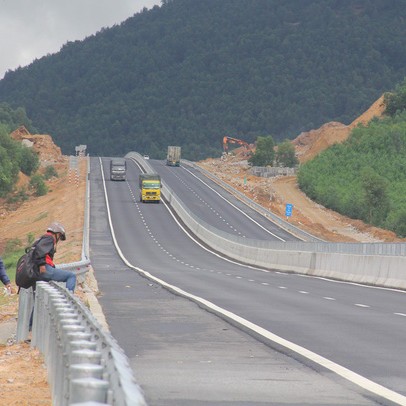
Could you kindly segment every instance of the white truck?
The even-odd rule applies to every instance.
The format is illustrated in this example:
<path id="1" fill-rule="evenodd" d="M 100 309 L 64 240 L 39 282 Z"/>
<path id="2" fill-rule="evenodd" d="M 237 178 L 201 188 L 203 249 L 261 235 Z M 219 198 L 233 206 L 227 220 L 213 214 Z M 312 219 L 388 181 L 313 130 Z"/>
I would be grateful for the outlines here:
<path id="1" fill-rule="evenodd" d="M 168 146 L 167 159 L 167 165 L 170 166 L 180 166 L 181 152 L 181 147 L 179 146 Z"/>

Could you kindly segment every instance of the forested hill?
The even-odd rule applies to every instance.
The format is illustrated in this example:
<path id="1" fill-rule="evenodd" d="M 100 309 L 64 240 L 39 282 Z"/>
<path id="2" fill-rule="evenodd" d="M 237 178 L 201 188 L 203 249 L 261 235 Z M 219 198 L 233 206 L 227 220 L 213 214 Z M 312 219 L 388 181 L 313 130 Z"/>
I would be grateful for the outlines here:
<path id="1" fill-rule="evenodd" d="M 87 144 L 91 155 L 121 155 L 133 149 L 157 158 L 163 158 L 167 145 L 182 145 L 183 157 L 195 160 L 220 153 L 222 136 L 227 135 L 251 142 L 258 136 L 272 135 L 277 142 L 333 120 L 348 124 L 384 92 L 390 90 L 406 76 L 406 8 L 403 0 L 165 0 L 162 6 L 137 14 L 120 25 L 100 32 L 85 40 L 66 44 L 59 53 L 42 58 L 27 67 L 8 72 L 0 83 L 0 100 L 10 103 L 14 107 L 23 106 L 40 132 L 50 134 L 65 153 L 72 153 L 76 144 Z"/>

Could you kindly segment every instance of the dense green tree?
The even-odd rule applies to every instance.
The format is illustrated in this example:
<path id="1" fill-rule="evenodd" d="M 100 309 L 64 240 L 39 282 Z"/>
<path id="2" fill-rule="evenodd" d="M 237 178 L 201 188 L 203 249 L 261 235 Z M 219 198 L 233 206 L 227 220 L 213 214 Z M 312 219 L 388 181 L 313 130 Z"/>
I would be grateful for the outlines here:
<path id="1" fill-rule="evenodd" d="M 361 183 L 363 194 L 366 213 L 366 219 L 370 224 L 383 225 L 384 221 L 387 217 L 389 211 L 390 203 L 388 193 L 388 180 L 378 174 L 370 167 L 364 167 L 361 173 Z"/>
<path id="2" fill-rule="evenodd" d="M 255 166 L 272 166 L 274 161 L 275 153 L 274 148 L 275 144 L 272 136 L 268 136 L 264 137 L 258 137 L 256 143 L 256 147 L 255 152 L 248 160 L 249 163 Z"/>
<path id="3" fill-rule="evenodd" d="M 22 123 L 18 117 L 27 119 L 26 123 L 30 123 L 22 109 L 13 110 L 11 107 L 5 104 L 1 104 L 0 107 L 0 196 L 3 197 L 12 191 L 18 179 L 19 170 L 29 176 L 36 171 L 39 165 L 39 160 L 37 155 L 30 149 L 24 146 L 19 142 L 12 139 L 9 134 L 10 130 L 17 128 Z"/>
<path id="4" fill-rule="evenodd" d="M 86 144 L 91 155 L 123 155 L 130 150 L 139 149 L 155 158 L 164 158 L 167 145 L 182 145 L 185 158 L 195 160 L 221 153 L 221 140 L 225 134 L 251 142 L 263 134 L 275 133 L 275 142 L 290 138 L 333 120 L 348 124 L 385 92 L 391 89 L 406 76 L 406 48 L 404 44 L 404 24 L 406 13 L 403 0 L 317 0 L 295 1 L 267 0 L 173 0 L 137 14 L 122 23 L 80 41 L 67 42 L 58 53 L 41 58 L 27 67 L 7 72 L 0 84 L 0 99 L 15 107 L 23 106 L 41 132 L 50 134 L 65 154 L 73 153 L 75 145 Z"/>
<path id="5" fill-rule="evenodd" d="M 277 165 L 285 167 L 295 167 L 299 162 L 295 154 L 295 148 L 291 141 L 287 140 L 284 141 L 277 146 L 276 159 Z"/>
<path id="6" fill-rule="evenodd" d="M 406 77 L 403 82 L 396 87 L 395 92 L 391 93 L 385 93 L 384 99 L 385 109 L 385 114 L 389 115 L 393 117 L 397 113 L 399 113 L 406 110 Z"/>
<path id="7" fill-rule="evenodd" d="M 47 194 L 48 190 L 48 188 L 46 184 L 45 185 L 44 177 L 39 174 L 34 174 L 31 178 L 29 184 L 30 188 L 33 190 L 35 195 L 38 196 L 42 196 Z"/>
<path id="8" fill-rule="evenodd" d="M 5 126 L 0 124 L 0 196 L 4 196 L 11 191 L 17 179 L 19 170 L 19 162 L 17 158 L 18 154 L 18 147 L 17 143 L 12 140 L 9 136 Z"/>
<path id="9" fill-rule="evenodd" d="M 15 109 L 11 108 L 9 104 L 5 103 L 0 103 L 0 123 L 6 126 L 10 132 L 15 130 L 20 126 L 25 126 L 28 131 L 36 131 L 32 124 L 31 120 L 27 117 L 25 109 L 21 107 Z"/>
<path id="10" fill-rule="evenodd" d="M 392 230 L 400 237 L 406 238 L 406 207 L 401 208 L 401 209 L 391 212 L 389 216 L 388 215 L 388 220 L 386 224 L 386 227 L 391 230 Z"/>
<path id="11" fill-rule="evenodd" d="M 39 159 L 38 155 L 29 148 L 22 145 L 20 148 L 18 156 L 20 170 L 26 175 L 29 176 L 36 171 L 39 167 Z"/>

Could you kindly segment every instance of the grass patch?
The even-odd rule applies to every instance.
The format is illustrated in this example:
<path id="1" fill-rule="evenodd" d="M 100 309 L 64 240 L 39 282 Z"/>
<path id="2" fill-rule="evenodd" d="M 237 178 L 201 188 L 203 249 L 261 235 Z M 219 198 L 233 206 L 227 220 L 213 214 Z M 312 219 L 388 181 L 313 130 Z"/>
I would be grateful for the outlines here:
<path id="1" fill-rule="evenodd" d="M 15 279 L 16 265 L 19 258 L 24 254 L 24 248 L 20 248 L 12 252 L 5 253 L 2 257 L 6 270 L 6 272 L 13 286 L 15 286 Z M 3 294 L 4 285 L 0 283 L 0 306 L 6 306 L 14 303 L 19 300 L 17 295 L 7 296 Z"/>
<path id="2" fill-rule="evenodd" d="M 45 218 L 48 216 L 48 212 L 43 212 L 39 214 L 34 220 L 34 222 L 36 222 Z"/>
<path id="3" fill-rule="evenodd" d="M 27 240 L 25 244 L 20 239 L 10 239 L 6 241 L 6 245 L 5 250 L 1 256 L 6 269 L 6 272 L 13 285 L 15 281 L 16 266 L 19 259 L 25 252 L 25 248 L 30 245 L 31 245 L 34 239 L 34 235 L 30 232 L 27 236 Z"/>
<path id="4" fill-rule="evenodd" d="M 2 256 L 3 261 L 6 268 L 7 274 L 13 284 L 15 280 L 16 265 L 18 260 L 24 253 L 24 248 L 20 248 L 20 249 L 7 253 Z"/>

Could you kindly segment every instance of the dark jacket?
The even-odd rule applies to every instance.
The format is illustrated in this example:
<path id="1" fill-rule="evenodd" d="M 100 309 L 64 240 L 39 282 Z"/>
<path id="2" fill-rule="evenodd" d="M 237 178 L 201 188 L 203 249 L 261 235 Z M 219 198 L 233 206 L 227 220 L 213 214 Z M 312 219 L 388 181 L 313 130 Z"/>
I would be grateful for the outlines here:
<path id="1" fill-rule="evenodd" d="M 3 262 L 1 256 L 0 259 L 0 279 L 4 285 L 6 285 L 10 283 L 10 280 L 7 274 L 6 275 L 6 270 Z"/>
<path id="2" fill-rule="evenodd" d="M 47 233 L 35 242 L 35 250 L 33 255 L 34 263 L 38 266 L 48 264 L 54 267 L 53 258 L 56 251 L 56 247 L 55 238 L 52 233 Z"/>

